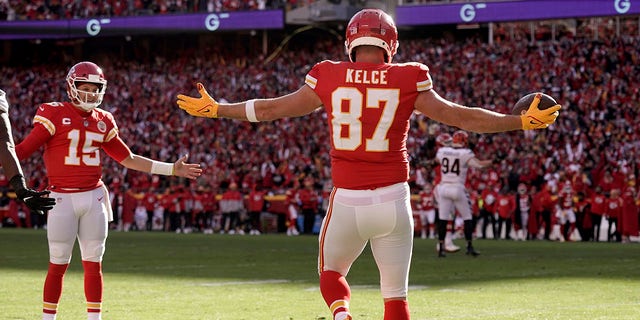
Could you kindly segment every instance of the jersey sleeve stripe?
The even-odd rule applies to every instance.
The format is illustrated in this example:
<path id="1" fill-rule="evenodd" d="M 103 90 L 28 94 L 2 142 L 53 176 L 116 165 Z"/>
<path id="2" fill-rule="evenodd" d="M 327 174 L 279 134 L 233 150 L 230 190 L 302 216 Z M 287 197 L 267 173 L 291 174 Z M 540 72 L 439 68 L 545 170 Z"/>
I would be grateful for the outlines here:
<path id="1" fill-rule="evenodd" d="M 429 78 L 428 80 L 417 82 L 417 91 L 424 91 L 432 89 L 432 82 Z"/>
<path id="2" fill-rule="evenodd" d="M 312 89 L 316 89 L 315 88 L 317 84 L 317 79 L 313 77 L 312 76 L 307 74 L 305 79 L 305 83 L 311 87 Z"/>
<path id="3" fill-rule="evenodd" d="M 41 116 L 36 115 L 34 118 L 34 123 L 39 123 L 45 127 L 53 137 L 56 131 L 55 125 L 48 119 Z"/>
<path id="4" fill-rule="evenodd" d="M 117 134 L 117 130 L 116 128 L 112 128 L 109 132 L 106 137 L 105 142 L 108 142 L 112 140 Z"/>

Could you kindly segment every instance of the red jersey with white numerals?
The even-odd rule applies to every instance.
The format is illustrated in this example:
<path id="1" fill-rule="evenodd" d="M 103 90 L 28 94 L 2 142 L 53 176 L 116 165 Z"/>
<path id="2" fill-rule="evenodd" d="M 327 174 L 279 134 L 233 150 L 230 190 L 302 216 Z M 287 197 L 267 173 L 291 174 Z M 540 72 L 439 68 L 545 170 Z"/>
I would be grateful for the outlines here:
<path id="1" fill-rule="evenodd" d="M 318 94 L 325 108 L 330 134 L 333 183 L 336 187 L 351 189 L 373 189 L 409 180 L 409 164 L 406 145 L 410 118 L 414 111 L 415 100 L 420 92 L 432 89 L 432 83 L 427 66 L 419 63 L 393 64 L 375 64 L 371 63 L 323 61 L 315 65 L 307 75 L 305 82 Z"/>
<path id="2" fill-rule="evenodd" d="M 97 108 L 87 112 L 77 108 L 68 102 L 53 102 L 40 105 L 33 120 L 33 129 L 25 139 L 16 146 L 16 153 L 20 159 L 26 158 L 43 145 L 45 146 L 44 155 L 44 161 L 49 181 L 49 188 L 58 192 L 74 192 L 90 190 L 102 185 L 101 177 L 102 173 L 100 150 L 104 150 L 109 156 L 120 162 L 131 155 L 131 151 L 118 136 L 118 129 L 112 114 L 102 109 Z"/>
<path id="3" fill-rule="evenodd" d="M 435 209 L 434 193 L 432 192 L 427 193 L 425 190 L 419 192 L 419 201 L 417 207 L 418 210 L 422 210 L 426 211 Z"/>

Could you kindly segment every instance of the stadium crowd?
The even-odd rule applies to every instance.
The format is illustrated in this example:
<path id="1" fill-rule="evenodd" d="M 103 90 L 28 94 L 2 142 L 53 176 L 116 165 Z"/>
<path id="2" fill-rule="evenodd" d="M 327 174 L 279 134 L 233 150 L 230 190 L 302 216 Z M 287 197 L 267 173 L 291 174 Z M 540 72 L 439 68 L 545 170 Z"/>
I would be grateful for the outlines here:
<path id="1" fill-rule="evenodd" d="M 137 0 L 55 0 L 47 1 L 43 0 L 33 1 L 9 0 L 0 0 L 0 21 L 29 20 L 48 20 L 105 17 L 133 16 L 163 14 L 206 12 L 222 12 L 256 10 L 275 9 L 283 8 L 288 10 L 310 2 L 302 0 L 251 0 L 247 1 L 233 0 L 163 0 L 159 1 Z"/>
<path id="2" fill-rule="evenodd" d="M 42 0 L 32 1 L 10 0 L 0 0 L 0 21 L 29 20 L 46 20 L 69 19 L 100 17 L 113 17 L 202 12 L 223 12 L 272 9 L 282 9 L 289 10 L 308 5 L 316 0 L 249 0 L 245 1 L 237 0 L 162 0 L 158 1 L 140 0 Z M 398 5 L 442 4 L 443 3 L 469 1 L 467 0 L 399 0 Z M 349 0 L 352 4 L 360 4 L 365 1 Z M 340 0 L 334 0 L 330 3 L 340 3 Z"/>
<path id="3" fill-rule="evenodd" d="M 540 41 L 531 45 L 523 32 L 510 41 L 497 41 L 492 46 L 476 37 L 454 42 L 439 38 L 403 40 L 395 62 L 420 61 L 429 66 L 435 87 L 450 100 L 507 113 L 518 98 L 532 91 L 543 91 L 555 97 L 563 106 L 561 117 L 549 130 L 496 134 L 470 135 L 470 144 L 480 159 L 494 159 L 495 164 L 488 169 L 472 171 L 468 179 L 476 217 L 483 209 L 514 223 L 515 230 L 524 228 L 515 214 L 515 200 L 519 185 L 524 184 L 532 200 L 532 214 L 522 239 L 627 241 L 638 234 L 640 197 L 637 191 L 640 153 L 639 88 L 633 84 L 640 83 L 640 40 L 636 37 L 609 37 L 599 41 L 575 37 L 564 37 L 556 41 Z M 292 91 L 303 85 L 304 76 L 315 62 L 345 56 L 339 40 L 326 40 L 284 52 L 267 64 L 262 54 L 250 54 L 238 57 L 232 50 L 214 44 L 207 50 L 186 50 L 178 57 L 160 57 L 148 64 L 105 57 L 94 62 L 102 66 L 109 82 L 103 108 L 113 113 L 119 121 L 120 134 L 136 153 L 152 158 L 164 159 L 173 154 L 189 154 L 189 161 L 202 164 L 206 172 L 195 183 L 123 170 L 109 158 L 105 159 L 104 181 L 117 193 L 111 197 L 121 220 L 118 228 L 176 231 L 220 229 L 224 194 L 233 183 L 244 196 L 258 188 L 274 200 L 266 211 L 288 214 L 289 204 L 301 210 L 302 201 L 296 195 L 305 177 L 313 177 L 318 195 L 316 207 L 322 213 L 322 199 L 331 189 L 327 136 L 321 128 L 326 125 L 326 115 L 322 111 L 303 118 L 255 124 L 224 120 L 213 122 L 189 117 L 175 106 L 176 93 L 193 91 L 195 81 L 204 81 L 214 98 L 234 101 L 260 96 L 273 96 Z M 5 76 L 0 83 L 9 96 L 16 141 L 20 142 L 29 130 L 34 112 L 39 103 L 66 99 L 62 72 L 76 61 L 60 56 L 59 65 L 39 64 L 25 69 L 3 65 L 0 69 Z M 435 137 L 442 132 L 452 132 L 456 129 L 436 124 L 416 113 L 407 145 L 412 166 L 411 187 L 416 196 L 424 184 L 434 180 Z M 43 227 L 42 218 L 32 220 L 16 202 L 3 199 L 5 217 L 15 217 L 17 225 Z M 35 156 L 22 162 L 32 185 L 42 188 L 46 183 L 40 157 Z M 568 203 L 576 216 L 575 220 L 555 216 L 564 210 L 563 203 Z M 617 228 L 600 232 L 600 219 Z M 253 139 L 253 132 L 258 132 L 263 139 Z M 135 216 L 140 216 L 140 225 L 136 226 Z M 154 212 L 159 220 L 154 228 Z M 508 229 L 503 237 L 510 238 Z"/>

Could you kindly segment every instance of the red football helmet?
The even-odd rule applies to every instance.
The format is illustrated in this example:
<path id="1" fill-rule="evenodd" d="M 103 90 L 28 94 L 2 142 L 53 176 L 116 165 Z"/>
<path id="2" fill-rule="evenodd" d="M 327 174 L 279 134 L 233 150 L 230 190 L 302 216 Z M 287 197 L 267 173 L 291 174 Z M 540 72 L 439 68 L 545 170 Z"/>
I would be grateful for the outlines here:
<path id="1" fill-rule="evenodd" d="M 458 130 L 453 133 L 452 140 L 452 146 L 457 147 L 466 147 L 468 142 L 468 133 L 462 130 Z"/>
<path id="2" fill-rule="evenodd" d="M 398 48 L 398 33 L 393 19 L 386 13 L 379 9 L 363 9 L 353 16 L 347 26 L 345 46 L 350 61 L 355 62 L 355 56 L 353 49 L 358 46 L 365 45 L 371 45 L 379 47 L 385 50 L 386 54 L 385 58 L 385 62 L 390 63 Z"/>
<path id="3" fill-rule="evenodd" d="M 440 134 L 436 137 L 436 144 L 438 147 L 449 146 L 451 145 L 452 140 L 452 136 L 448 133 L 445 132 Z"/>
<path id="4" fill-rule="evenodd" d="M 73 104 L 87 111 L 89 111 L 99 106 L 103 100 L 106 89 L 107 81 L 104 76 L 102 69 L 94 63 L 85 61 L 76 64 L 70 69 L 66 78 L 68 95 Z M 77 85 L 78 82 L 83 83 L 92 83 L 98 86 L 98 92 L 90 92 L 78 90 Z M 93 101 L 89 101 L 89 95 L 95 95 L 98 97 Z"/>

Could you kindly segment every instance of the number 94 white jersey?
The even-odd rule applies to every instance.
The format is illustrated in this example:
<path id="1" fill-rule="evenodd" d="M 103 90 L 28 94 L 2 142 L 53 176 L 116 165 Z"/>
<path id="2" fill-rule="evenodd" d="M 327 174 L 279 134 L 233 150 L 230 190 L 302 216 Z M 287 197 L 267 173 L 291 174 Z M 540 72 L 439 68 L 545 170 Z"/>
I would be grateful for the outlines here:
<path id="1" fill-rule="evenodd" d="M 467 148 L 440 147 L 436 154 L 436 161 L 440 162 L 441 183 L 454 183 L 465 184 L 470 160 L 475 158 L 474 152 Z"/>

